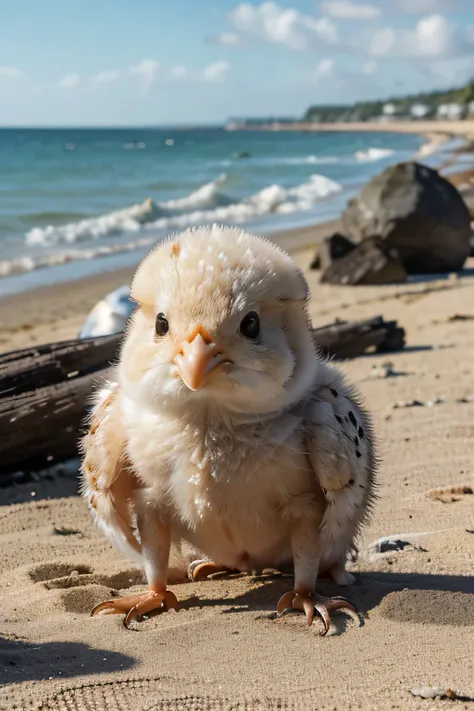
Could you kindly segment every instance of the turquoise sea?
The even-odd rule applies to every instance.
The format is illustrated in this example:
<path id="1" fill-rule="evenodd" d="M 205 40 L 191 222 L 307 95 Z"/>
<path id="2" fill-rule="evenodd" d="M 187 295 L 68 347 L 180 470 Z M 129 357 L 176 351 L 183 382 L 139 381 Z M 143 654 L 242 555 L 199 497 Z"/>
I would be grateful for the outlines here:
<path id="1" fill-rule="evenodd" d="M 261 233 L 320 222 L 337 216 L 347 201 L 372 176 L 391 163 L 413 157 L 425 140 L 419 136 L 385 133 L 234 132 L 216 128 L 187 130 L 167 129 L 0 129 L 0 295 L 135 263 L 162 236 L 193 225 L 216 222 L 242 225 Z M 423 160 L 439 163 L 440 155 Z"/>

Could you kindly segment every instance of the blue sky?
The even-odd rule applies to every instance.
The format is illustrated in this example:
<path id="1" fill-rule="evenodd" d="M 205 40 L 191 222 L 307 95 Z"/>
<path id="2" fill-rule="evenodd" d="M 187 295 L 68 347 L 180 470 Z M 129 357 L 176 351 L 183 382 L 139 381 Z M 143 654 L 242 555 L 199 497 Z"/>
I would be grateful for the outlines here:
<path id="1" fill-rule="evenodd" d="M 3 0 L 0 27 L 0 125 L 61 126 L 219 123 L 231 116 L 300 115 L 310 103 L 341 103 L 460 84 L 474 75 L 474 0 L 291 0 L 240 2 L 233 0 L 92 0 L 20 0 L 8 3 Z"/>

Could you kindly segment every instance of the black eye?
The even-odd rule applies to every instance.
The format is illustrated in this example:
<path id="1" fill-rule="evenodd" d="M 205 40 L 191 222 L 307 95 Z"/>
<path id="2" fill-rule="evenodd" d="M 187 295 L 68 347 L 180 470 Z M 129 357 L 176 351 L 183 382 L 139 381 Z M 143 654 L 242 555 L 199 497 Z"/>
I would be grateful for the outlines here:
<path id="1" fill-rule="evenodd" d="M 243 319 L 240 325 L 240 331 L 245 337 L 251 339 L 255 339 L 259 337 L 260 331 L 260 320 L 259 316 L 256 312 L 252 311 L 247 314 Z"/>
<path id="2" fill-rule="evenodd" d="M 163 313 L 159 313 L 156 318 L 155 329 L 156 335 L 163 336 L 167 334 L 169 330 L 169 324 L 167 319 Z"/>

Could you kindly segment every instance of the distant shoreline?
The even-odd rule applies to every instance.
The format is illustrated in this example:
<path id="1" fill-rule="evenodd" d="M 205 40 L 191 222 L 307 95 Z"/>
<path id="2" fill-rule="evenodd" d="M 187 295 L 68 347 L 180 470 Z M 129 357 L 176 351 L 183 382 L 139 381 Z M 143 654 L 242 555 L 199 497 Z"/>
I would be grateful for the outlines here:
<path id="1" fill-rule="evenodd" d="M 345 123 L 341 122 L 329 123 L 306 123 L 300 122 L 275 124 L 250 124 L 238 126 L 229 130 L 236 131 L 246 130 L 259 131 L 292 131 L 315 132 L 385 132 L 418 134 L 422 135 L 433 134 L 442 134 L 448 136 L 464 137 L 469 140 L 474 140 L 474 120 L 465 120 L 461 121 L 398 121 L 376 122 L 351 122 Z"/>
<path id="2" fill-rule="evenodd" d="M 282 131 L 297 132 L 367 132 L 417 134 L 426 139 L 425 143 L 414 157 L 419 159 L 435 153 L 441 145 L 454 138 L 465 139 L 467 143 L 474 144 L 474 120 L 463 120 L 461 121 L 397 121 L 375 122 L 363 122 L 305 123 L 301 122 L 274 124 L 250 124 L 233 127 L 229 131 L 268 131 L 277 132 Z"/>

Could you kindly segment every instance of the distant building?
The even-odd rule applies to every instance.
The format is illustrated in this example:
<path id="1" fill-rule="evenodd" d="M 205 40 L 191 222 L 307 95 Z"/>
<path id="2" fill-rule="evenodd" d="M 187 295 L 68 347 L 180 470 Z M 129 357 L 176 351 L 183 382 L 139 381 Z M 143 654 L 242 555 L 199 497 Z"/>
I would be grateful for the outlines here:
<path id="1" fill-rule="evenodd" d="M 430 113 L 430 109 L 427 105 L 419 103 L 415 103 L 410 108 L 410 114 L 412 118 L 419 119 L 424 118 Z"/>
<path id="2" fill-rule="evenodd" d="M 384 115 L 387 116 L 393 116 L 397 111 L 396 105 L 392 103 L 388 103 L 384 105 L 382 110 Z"/>
<path id="3" fill-rule="evenodd" d="M 463 105 L 456 103 L 448 103 L 439 105 L 437 111 L 437 118 L 444 120 L 458 120 L 462 118 L 465 114 L 465 109 Z"/>
<path id="4" fill-rule="evenodd" d="M 474 115 L 474 101 L 470 101 L 467 106 L 467 112 L 470 116 Z"/>

